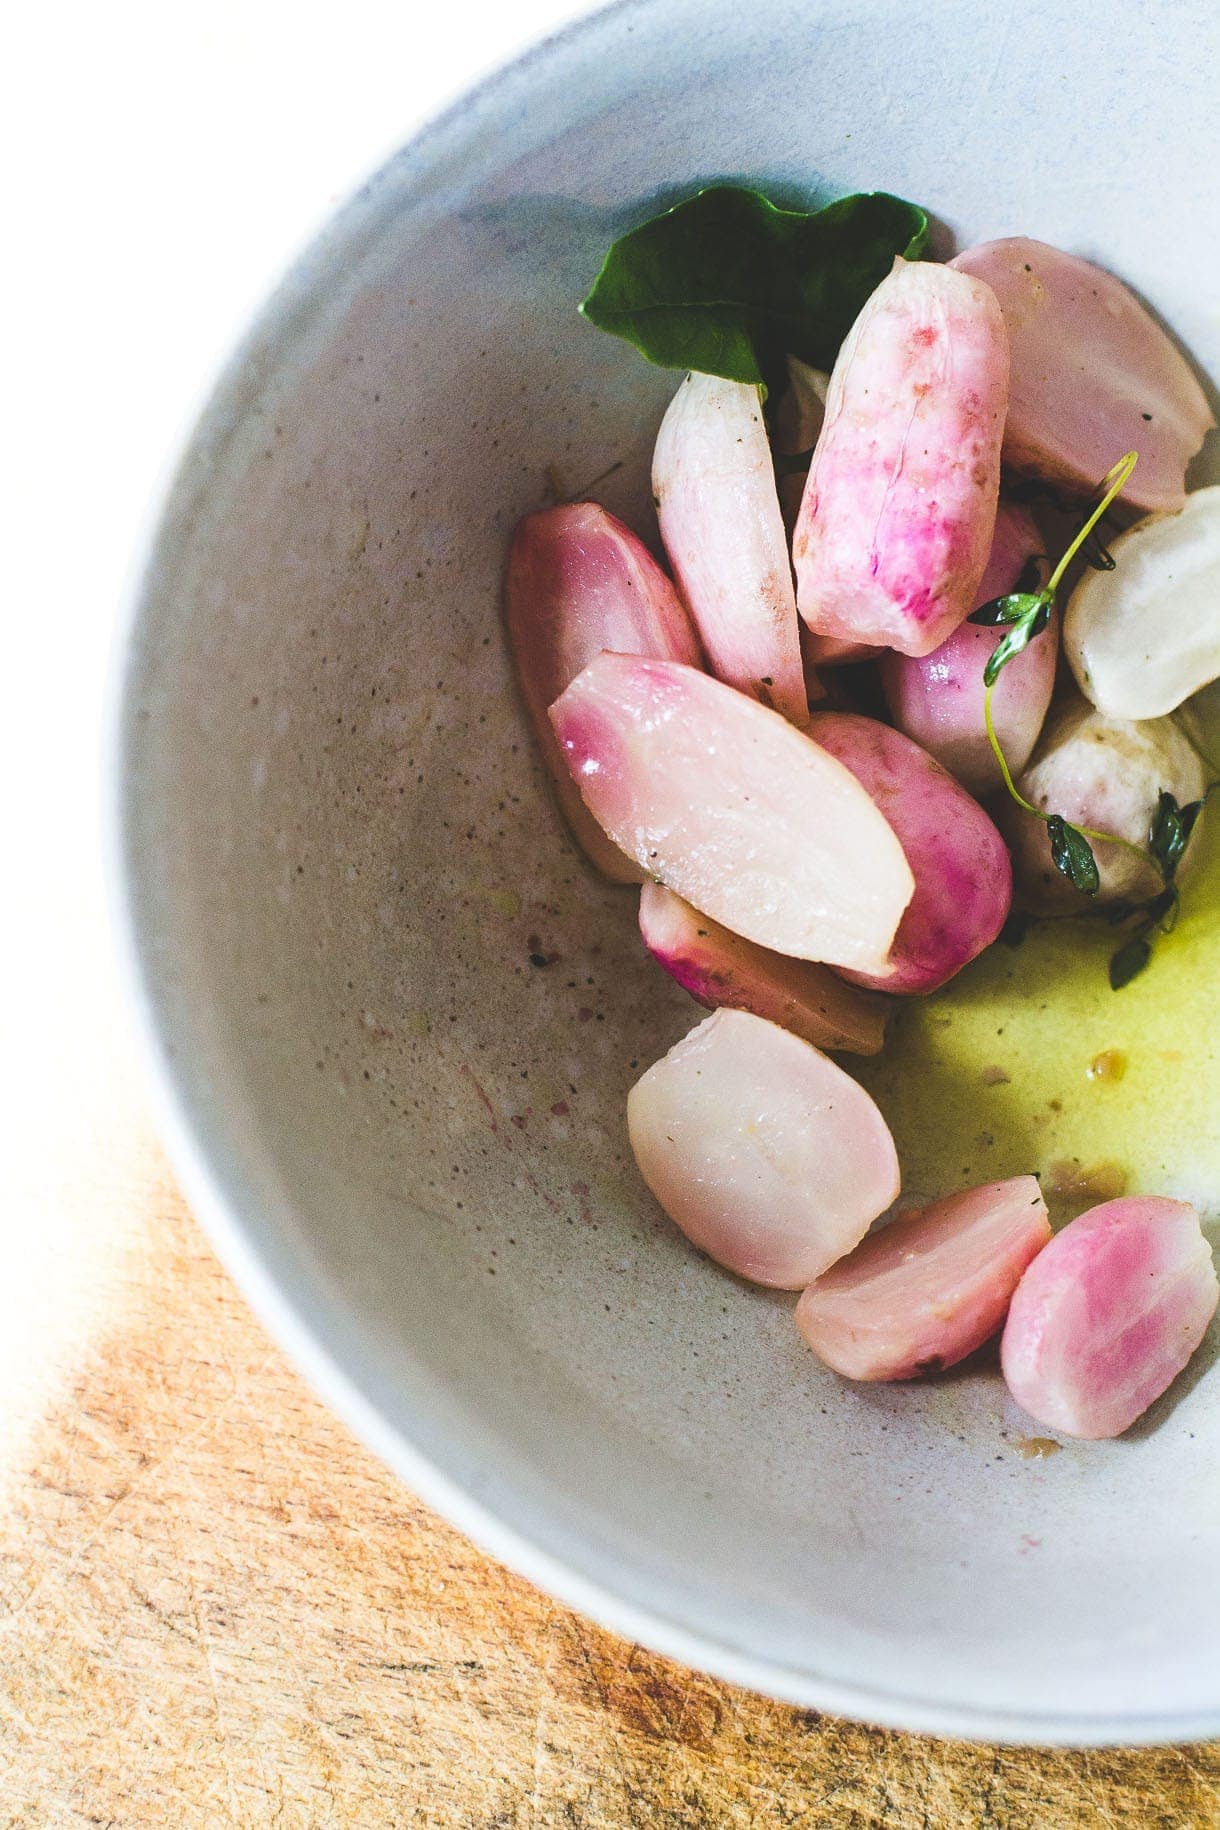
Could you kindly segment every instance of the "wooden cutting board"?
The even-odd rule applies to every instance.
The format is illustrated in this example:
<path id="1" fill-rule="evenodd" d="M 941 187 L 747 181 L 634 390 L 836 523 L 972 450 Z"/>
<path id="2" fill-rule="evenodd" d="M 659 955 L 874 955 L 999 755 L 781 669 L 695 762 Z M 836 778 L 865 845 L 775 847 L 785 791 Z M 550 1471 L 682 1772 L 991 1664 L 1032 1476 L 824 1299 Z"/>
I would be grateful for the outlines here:
<path id="1" fill-rule="evenodd" d="M 404 1490 L 319 1404 L 264 1335 L 187 1212 L 151 1135 L 136 1081 L 106 1048 L 63 1086 L 65 1104 L 32 1130 L 42 1165 L 10 1209 L 29 1245 L 8 1327 L 0 1531 L 0 1823 L 27 1826 L 302 1826 L 774 1826 L 1010 1827 L 1095 1825 L 1145 1830 L 1220 1825 L 1220 1746 L 1105 1753 L 1023 1752 L 953 1744 L 865 1729 L 775 1704 L 681 1669 L 587 1624 L 489 1560 Z"/>

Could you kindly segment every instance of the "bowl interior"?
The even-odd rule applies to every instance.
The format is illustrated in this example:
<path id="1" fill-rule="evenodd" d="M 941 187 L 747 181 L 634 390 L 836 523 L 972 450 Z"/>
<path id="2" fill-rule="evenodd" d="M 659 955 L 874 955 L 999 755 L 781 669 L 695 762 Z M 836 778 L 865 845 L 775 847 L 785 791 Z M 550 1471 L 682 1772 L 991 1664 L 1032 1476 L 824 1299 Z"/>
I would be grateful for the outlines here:
<path id="1" fill-rule="evenodd" d="M 1088 13 L 1036 0 L 1019 10 L 841 0 L 817 7 L 672 1 L 616 8 L 533 53 L 408 147 L 340 215 L 298 265 L 229 371 L 185 457 L 152 552 L 131 643 L 123 715 L 123 862 L 131 924 L 189 1183 L 310 1364 L 400 1466 L 502 1552 L 625 1630 L 766 1689 L 887 1720 L 1041 1739 L 1160 1737 L 1220 1728 L 1220 1401 L 1205 1377 L 1128 1440 L 1025 1459 L 1028 1429 L 989 1368 L 921 1388 L 849 1389 L 820 1369 L 794 1336 L 791 1299 L 743 1287 L 688 1249 L 637 1181 L 622 1118 L 629 1083 L 697 1019 L 692 1005 L 640 957 L 632 896 L 593 880 L 554 817 L 512 691 L 498 620 L 498 581 L 508 530 L 551 489 L 587 489 L 644 527 L 650 438 L 674 380 L 582 324 L 574 309 L 610 238 L 658 202 L 716 178 L 744 178 L 792 200 L 881 187 L 927 202 L 946 241 L 1023 231 L 1102 259 L 1151 299 L 1210 374 L 1220 374 L 1220 193 L 1196 184 L 1200 149 L 1215 150 L 1213 9 L 1179 6 L 1171 20 L 1118 0 L 1099 43 Z M 940 1136 L 923 1140 L 920 1174 L 950 1188 L 1016 1150 L 1020 1168 L 1045 1168 L 1037 1126 L 1003 1130 L 997 1157 L 978 1144 L 977 1086 L 946 1077 Z M 1196 1124 L 1214 1132 L 1215 1067 Z"/>

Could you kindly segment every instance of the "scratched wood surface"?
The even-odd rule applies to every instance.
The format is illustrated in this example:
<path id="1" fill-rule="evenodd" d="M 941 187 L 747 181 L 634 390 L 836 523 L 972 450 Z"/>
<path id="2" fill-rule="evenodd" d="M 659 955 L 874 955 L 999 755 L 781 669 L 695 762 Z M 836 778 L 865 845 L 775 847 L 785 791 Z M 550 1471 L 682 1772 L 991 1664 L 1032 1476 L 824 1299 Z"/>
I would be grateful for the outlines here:
<path id="1" fill-rule="evenodd" d="M 658 1826 L 1009 1827 L 1099 1825 L 1144 1830 L 1220 1825 L 1220 1747 L 1093 1753 L 998 1751 L 868 1730 L 772 1703 L 685 1671 L 592 1627 L 491 1562 L 408 1493 L 323 1409 L 262 1332 L 184 1207 L 149 1131 L 134 1083 L 84 1057 L 75 1095 L 94 1100 L 90 1123 L 59 1116 L 38 1142 L 43 1168 L 16 1196 L 9 1232 L 30 1242 L 8 1331 L 19 1347 L 0 1427 L 0 1824 L 40 1826 L 302 1826 Z"/>

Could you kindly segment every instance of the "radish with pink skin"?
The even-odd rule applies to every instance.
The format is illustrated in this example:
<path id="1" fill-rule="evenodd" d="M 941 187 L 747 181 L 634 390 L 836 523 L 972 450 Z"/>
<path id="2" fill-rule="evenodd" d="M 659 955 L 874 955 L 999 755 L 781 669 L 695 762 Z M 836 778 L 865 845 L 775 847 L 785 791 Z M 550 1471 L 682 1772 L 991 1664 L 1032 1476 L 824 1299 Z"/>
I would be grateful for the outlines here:
<path id="1" fill-rule="evenodd" d="M 971 794 L 982 795 L 1002 786 L 1002 778 L 987 736 L 984 718 L 984 668 L 1004 632 L 1002 628 L 982 627 L 964 621 L 941 646 L 923 658 L 886 653 L 880 663 L 883 690 L 896 725 L 937 759 Z M 992 691 L 992 716 L 999 741 L 1014 775 L 1025 767 L 1040 732 L 1053 694 L 1058 650 L 1058 618 L 1053 618 L 1048 628 L 1003 668 Z M 1025 509 L 1001 502 L 997 515 L 991 553 L 973 609 L 1014 590 L 1029 561 L 1043 551 L 1042 537 Z"/>
<path id="2" fill-rule="evenodd" d="M 604 653 L 590 664 L 551 708 L 551 720 L 570 769 L 593 816 L 641 868 L 736 933 L 783 954 L 861 969 L 884 982 L 889 947 L 915 885 L 896 834 L 850 771 L 781 716 L 704 673 L 677 663 Z"/>
<path id="3" fill-rule="evenodd" d="M 1193 1205 L 1163 1197 L 1143 1196 L 1110 1201 L 1083 1214 L 1064 1228 L 1025 1273 L 1012 1301 L 1001 1345 L 1002 1370 L 1013 1397 L 1040 1424 L 1073 1437 L 1099 1439 L 1119 1436 L 1169 1387 L 1196 1351 L 1215 1312 L 1220 1291 L 1211 1252 Z"/>
<path id="4" fill-rule="evenodd" d="M 1077 495 L 1088 496 L 1123 452 L 1137 450 L 1140 458 L 1122 499 L 1144 509 L 1174 511 L 1184 506 L 1186 467 L 1215 422 L 1200 385 L 1182 354 L 1137 298 L 1120 280 L 1089 262 L 1038 241 L 1017 237 L 980 244 L 959 254 L 950 266 L 989 285 L 997 298 L 1009 333 L 1011 357 L 1010 393 L 1003 454 L 1006 467 Z"/>
<path id="5" fill-rule="evenodd" d="M 975 600 L 990 549 L 999 487 L 1000 453 L 1008 386 L 1007 336 L 998 304 L 987 286 L 945 266 L 900 260 L 864 306 L 842 347 L 831 378 L 824 426 L 811 464 L 793 546 L 799 613 L 821 635 L 924 655 L 938 647 L 964 619 Z"/>
<path id="6" fill-rule="evenodd" d="M 844 1377 L 865 1381 L 908 1379 L 953 1365 L 979 1348 L 999 1330 L 1023 1271 L 1052 1238 L 1046 1207 L 1035 1176 L 1024 1176 L 975 1188 L 940 1200 L 918 1212 L 905 1214 L 867 1237 L 851 1254 L 837 1262 L 803 1293 L 794 1317 L 801 1335 L 820 1359 Z"/>
<path id="7" fill-rule="evenodd" d="M 692 373 L 684 379 L 665 414 L 656 441 L 651 482 L 662 539 L 679 585 L 701 637 L 713 673 L 802 725 L 807 711 L 791 563 L 759 392 L 753 385 Z"/>
<path id="8" fill-rule="evenodd" d="M 744 1009 L 776 1023 L 818 1047 L 874 1056 L 882 1048 L 888 1005 L 883 998 L 848 985 L 841 976 L 821 964 L 785 957 L 734 934 L 658 883 L 646 882 L 641 888 L 639 921 L 642 938 L 656 962 L 699 1002 L 711 1008 L 727 1007 Z"/>
<path id="9" fill-rule="evenodd" d="M 506 571 L 505 613 L 509 642 L 526 707 L 568 825 L 592 863 L 614 880 L 639 882 L 644 872 L 606 837 L 584 805 L 560 751 L 547 714 L 549 705 L 597 654 L 607 648 L 659 656 L 698 666 L 702 656 L 688 615 L 670 581 L 633 533 L 602 507 L 583 501 L 528 514 L 515 529 Z"/>
<path id="10" fill-rule="evenodd" d="M 740 1010 L 718 1010 L 643 1075 L 628 1097 L 628 1132 L 640 1172 L 660 1204 L 693 1244 L 743 1278 L 781 1289 L 801 1289 L 854 1246 L 899 1193 L 899 1169 L 892 1137 L 871 1096 L 826 1056 L 786 1030 Z"/>
<path id="11" fill-rule="evenodd" d="M 929 993 L 948 981 L 997 937 L 1011 904 L 1012 878 L 1009 855 L 999 832 L 985 812 L 938 762 L 902 733 L 863 715 L 833 711 L 814 714 L 809 735 L 854 774 L 896 833 L 914 877 L 915 890 L 894 938 L 887 975 L 839 965 L 854 983 L 901 993 Z"/>

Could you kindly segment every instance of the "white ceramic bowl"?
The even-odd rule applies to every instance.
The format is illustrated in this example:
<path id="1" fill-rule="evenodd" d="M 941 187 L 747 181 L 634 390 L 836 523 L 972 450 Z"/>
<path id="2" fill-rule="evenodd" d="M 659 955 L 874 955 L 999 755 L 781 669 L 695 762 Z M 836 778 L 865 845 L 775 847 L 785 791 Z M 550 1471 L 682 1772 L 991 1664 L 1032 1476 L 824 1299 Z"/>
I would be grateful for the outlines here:
<path id="1" fill-rule="evenodd" d="M 689 1662 L 786 1698 L 898 1725 L 1040 1741 L 1162 1740 L 1220 1732 L 1220 1397 L 1205 1379 L 1154 1432 L 1035 1464 L 1020 1461 L 997 1375 L 979 1372 L 933 1390 L 844 1388 L 798 1345 L 788 1299 L 738 1286 L 686 1247 L 640 1187 L 623 1136 L 627 1085 L 695 1019 L 688 1001 L 640 958 L 629 897 L 591 879 L 558 830 L 510 688 L 496 602 L 506 535 L 542 497 L 550 464 L 572 488 L 621 463 L 598 491 L 620 513 L 643 513 L 650 437 L 673 381 L 581 322 L 574 307 L 613 234 L 699 181 L 742 177 L 794 198 L 878 186 L 926 201 L 961 239 L 1023 231 L 1102 258 L 1154 300 L 1206 368 L 1220 374 L 1215 7 L 930 2 L 649 0 L 615 6 L 538 48 L 476 91 L 403 150 L 331 221 L 271 301 L 223 378 L 182 460 L 149 555 L 128 638 L 117 747 L 123 913 L 176 1161 L 195 1204 L 266 1317 L 331 1401 L 410 1483 L 500 1556 L 600 1620 Z"/>

